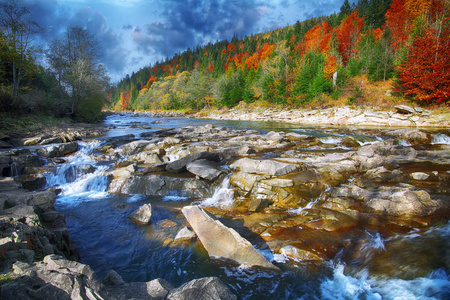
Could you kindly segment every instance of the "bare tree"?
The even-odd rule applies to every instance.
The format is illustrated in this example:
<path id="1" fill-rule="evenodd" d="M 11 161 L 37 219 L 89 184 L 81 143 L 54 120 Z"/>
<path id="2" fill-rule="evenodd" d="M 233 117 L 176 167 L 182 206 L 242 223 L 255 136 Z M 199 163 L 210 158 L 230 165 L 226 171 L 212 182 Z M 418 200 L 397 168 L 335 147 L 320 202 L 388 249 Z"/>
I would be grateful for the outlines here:
<path id="1" fill-rule="evenodd" d="M 70 103 L 70 115 L 76 114 L 77 110 L 83 105 L 89 105 L 93 101 L 97 101 L 104 94 L 109 81 L 106 68 L 97 62 L 99 55 L 99 46 L 94 36 L 84 29 L 79 27 L 71 27 L 66 30 L 63 36 L 52 41 L 46 54 L 48 62 L 56 74 L 61 89 L 66 89 L 71 96 Z"/>
<path id="2" fill-rule="evenodd" d="M 41 30 L 40 26 L 34 21 L 29 18 L 30 12 L 28 8 L 20 5 L 17 0 L 0 1 L 0 28 L 2 39 L 6 53 L 3 53 L 3 57 L 11 64 L 13 100 L 11 104 L 13 106 L 16 100 L 17 100 L 22 78 L 25 76 L 30 67 L 34 65 L 32 62 L 36 50 L 31 44 L 33 36 Z"/>

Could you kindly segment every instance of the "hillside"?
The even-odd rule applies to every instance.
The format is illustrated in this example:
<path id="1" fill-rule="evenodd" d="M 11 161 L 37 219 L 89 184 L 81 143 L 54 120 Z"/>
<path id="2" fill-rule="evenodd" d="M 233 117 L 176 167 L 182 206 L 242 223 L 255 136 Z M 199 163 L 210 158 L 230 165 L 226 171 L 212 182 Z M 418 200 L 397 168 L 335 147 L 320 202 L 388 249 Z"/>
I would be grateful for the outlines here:
<path id="1" fill-rule="evenodd" d="M 450 103 L 450 2 L 446 0 L 360 0 L 354 5 L 345 0 L 338 14 L 311 19 L 270 32 L 215 43 L 187 50 L 163 61 L 142 69 L 120 81 L 109 93 L 110 107 L 119 110 L 173 110 L 194 111 L 224 107 L 232 108 L 242 101 L 259 106 L 275 105 L 289 108 L 308 107 L 320 107 L 332 105 L 386 105 L 391 101 L 412 101 L 419 105 L 444 105 Z M 401 95 L 400 100 L 392 95 Z"/>

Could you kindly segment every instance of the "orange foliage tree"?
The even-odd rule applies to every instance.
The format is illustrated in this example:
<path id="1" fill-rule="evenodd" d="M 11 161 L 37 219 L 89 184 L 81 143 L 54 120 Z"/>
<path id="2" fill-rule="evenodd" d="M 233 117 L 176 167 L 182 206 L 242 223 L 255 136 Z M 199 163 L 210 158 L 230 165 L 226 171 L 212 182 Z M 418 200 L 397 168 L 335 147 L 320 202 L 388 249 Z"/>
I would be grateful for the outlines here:
<path id="1" fill-rule="evenodd" d="M 358 16 L 358 12 L 356 9 L 353 13 L 349 14 L 345 20 L 336 28 L 336 32 L 339 43 L 338 46 L 339 51 L 342 57 L 342 61 L 345 65 L 350 59 L 352 54 L 356 52 L 359 38 L 364 24 L 364 19 Z"/>
<path id="2" fill-rule="evenodd" d="M 151 85 L 151 84 L 157 80 L 157 77 L 153 75 L 151 75 L 148 80 L 146 84 L 143 88 L 144 88 L 148 89 Z"/>
<path id="3" fill-rule="evenodd" d="M 300 46 L 300 54 L 304 54 L 312 50 L 318 50 L 321 52 L 327 52 L 329 42 L 331 38 L 332 30 L 332 26 L 327 23 L 329 22 L 325 21 L 322 23 L 318 24 L 311 29 L 305 34 L 303 43 Z"/>
<path id="4" fill-rule="evenodd" d="M 120 109 L 122 110 L 126 110 L 131 108 L 130 97 L 130 91 L 122 91 L 120 94 Z"/>

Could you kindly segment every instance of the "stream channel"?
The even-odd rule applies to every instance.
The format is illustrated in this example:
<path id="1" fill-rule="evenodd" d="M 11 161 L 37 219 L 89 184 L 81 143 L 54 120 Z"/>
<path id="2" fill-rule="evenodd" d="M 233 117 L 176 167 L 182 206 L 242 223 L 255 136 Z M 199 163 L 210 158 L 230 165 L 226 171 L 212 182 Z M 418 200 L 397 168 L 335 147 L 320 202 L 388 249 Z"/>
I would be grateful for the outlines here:
<path id="1" fill-rule="evenodd" d="M 445 216 L 427 226 L 397 226 L 356 228 L 317 235 L 319 246 L 309 245 L 309 249 L 328 246 L 326 239 L 340 239 L 340 243 L 332 243 L 333 250 L 322 249 L 327 256 L 319 260 L 296 260 L 279 253 L 273 253 L 268 249 L 259 250 L 283 271 L 279 272 L 225 262 L 219 259 L 211 259 L 198 241 L 174 246 L 170 242 L 186 222 L 180 210 L 184 206 L 196 204 L 220 208 L 233 205 L 233 197 L 224 203 L 229 191 L 233 189 L 227 177 L 217 186 L 211 198 L 205 199 L 191 198 L 175 193 L 164 196 L 112 194 L 108 192 L 109 179 L 106 173 L 118 162 L 111 159 L 105 159 L 100 149 L 109 141 L 120 136 L 133 134 L 139 140 L 141 134 L 166 129 L 211 124 L 216 127 L 256 130 L 263 134 L 272 131 L 293 132 L 318 138 L 322 142 L 308 149 L 301 148 L 295 151 L 320 154 L 343 153 L 351 150 L 340 143 L 344 137 L 351 136 L 362 145 L 371 144 L 393 138 L 385 134 L 388 129 L 323 128 L 319 127 L 302 128 L 298 125 L 262 122 L 226 121 L 175 118 L 159 119 L 140 114 L 116 114 L 107 117 L 104 122 L 109 129 L 105 136 L 80 142 L 78 151 L 67 158 L 67 163 L 56 165 L 47 175 L 47 186 L 61 189 L 54 207 L 64 214 L 70 235 L 79 249 L 82 262 L 90 265 L 102 280 L 111 268 L 119 273 L 126 282 L 151 280 L 162 277 L 176 287 L 193 279 L 210 276 L 217 276 L 241 299 L 442 299 L 450 297 L 449 263 L 450 259 L 450 228 L 449 217 Z M 432 170 L 429 165 L 403 166 L 403 172 L 421 171 L 434 172 L 440 175 L 441 185 L 438 191 L 424 182 L 420 188 L 427 189 L 433 197 L 437 196 L 449 202 L 450 189 L 448 164 Z M 130 222 L 129 215 L 144 203 L 151 203 L 153 209 L 151 223 L 143 226 Z M 432 137 L 430 146 L 441 144 L 450 145 L 449 131 L 426 131 Z M 75 172 L 73 166 L 92 166 L 94 171 L 80 175 Z M 315 200 L 305 206 L 288 210 L 291 215 L 300 214 L 303 209 L 313 207 Z M 273 158 L 279 156 L 280 152 L 264 152 L 263 157 Z M 399 140 L 404 147 L 413 147 L 406 141 Z M 424 267 L 425 271 L 416 273 L 414 269 Z M 170 159 L 178 159 L 177 153 L 173 153 Z M 289 234 L 289 230 L 285 230 L 280 236 Z M 345 247 L 350 242 L 357 247 Z M 226 215 L 232 220 L 232 213 Z M 311 236 L 317 232 L 311 230 Z"/>

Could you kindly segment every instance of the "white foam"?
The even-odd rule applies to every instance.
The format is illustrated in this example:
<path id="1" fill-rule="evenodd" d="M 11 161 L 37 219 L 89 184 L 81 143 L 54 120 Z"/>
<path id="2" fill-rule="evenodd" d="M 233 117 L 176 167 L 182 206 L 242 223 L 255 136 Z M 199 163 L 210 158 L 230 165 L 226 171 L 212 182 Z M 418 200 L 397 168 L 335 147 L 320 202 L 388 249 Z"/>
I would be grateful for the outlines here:
<path id="1" fill-rule="evenodd" d="M 190 198 L 187 198 L 189 197 L 174 195 L 167 195 L 169 196 L 164 196 L 162 199 L 163 201 L 174 202 L 184 201 Z"/>
<path id="2" fill-rule="evenodd" d="M 341 137 L 337 137 L 332 136 L 328 137 L 318 139 L 323 143 L 326 144 L 338 144 L 342 142 L 342 138 Z"/>
<path id="3" fill-rule="evenodd" d="M 135 194 L 133 195 L 127 199 L 128 204 L 129 203 L 132 203 L 140 201 L 144 199 L 145 197 L 145 195 L 141 194 Z"/>
<path id="4" fill-rule="evenodd" d="M 213 195 L 213 196 L 201 202 L 201 205 L 205 206 L 224 207 L 230 207 L 234 202 L 234 190 L 231 185 L 229 178 L 230 177 L 226 177 L 222 182 L 220 186 L 217 186 Z"/>
<path id="5" fill-rule="evenodd" d="M 445 144 L 450 145 L 450 137 L 445 134 L 440 133 L 438 134 L 434 134 L 432 135 L 432 139 L 431 144 Z"/>
<path id="6" fill-rule="evenodd" d="M 347 299 L 382 299 L 381 295 L 373 291 L 371 285 L 363 278 L 360 279 L 350 276 L 344 274 L 344 265 L 338 264 L 335 268 L 333 273 L 333 277 L 323 281 L 320 287 L 321 287 L 322 299 L 336 299 L 340 300 Z"/>
<path id="7" fill-rule="evenodd" d="M 411 146 L 411 143 L 408 141 L 404 139 L 399 139 L 398 141 L 399 145 L 407 147 Z"/>

